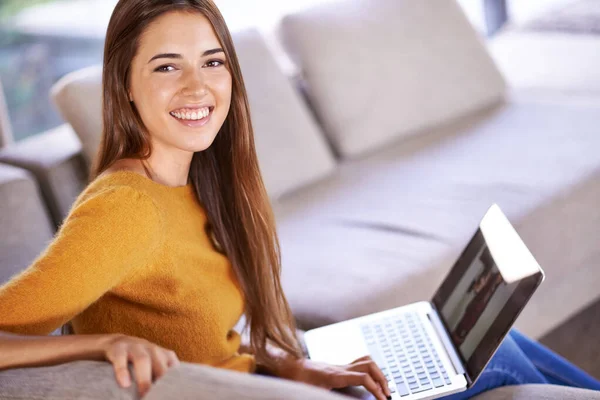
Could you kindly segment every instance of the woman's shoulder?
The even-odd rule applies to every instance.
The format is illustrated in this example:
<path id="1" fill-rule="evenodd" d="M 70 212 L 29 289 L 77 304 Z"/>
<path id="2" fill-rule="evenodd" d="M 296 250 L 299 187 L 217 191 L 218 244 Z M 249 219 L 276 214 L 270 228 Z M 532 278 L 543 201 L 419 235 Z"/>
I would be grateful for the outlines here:
<path id="1" fill-rule="evenodd" d="M 104 244 L 108 246 L 109 242 L 118 243 L 121 247 L 142 241 L 152 247 L 161 240 L 164 217 L 154 198 L 141 186 L 131 181 L 130 173 L 112 172 L 95 179 L 79 194 L 61 223 L 55 239 L 60 244 L 62 239 L 69 241 L 76 241 L 75 236 L 84 241 L 90 240 Z"/>
<path id="2" fill-rule="evenodd" d="M 72 211 L 82 207 L 87 208 L 91 207 L 93 208 L 104 207 L 120 209 L 122 213 L 141 211 L 148 211 L 148 208 L 157 208 L 152 189 L 148 184 L 148 179 L 135 170 L 127 167 L 109 168 L 102 173 L 87 185 L 74 202 L 72 207 Z"/>

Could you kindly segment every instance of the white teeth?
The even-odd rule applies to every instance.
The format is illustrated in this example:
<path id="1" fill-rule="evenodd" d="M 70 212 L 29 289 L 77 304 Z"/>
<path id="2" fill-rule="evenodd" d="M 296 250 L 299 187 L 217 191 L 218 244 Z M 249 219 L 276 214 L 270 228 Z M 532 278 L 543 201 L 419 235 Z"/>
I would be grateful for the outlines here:
<path id="1" fill-rule="evenodd" d="M 179 119 L 188 120 L 199 120 L 207 117 L 210 113 L 210 112 L 209 108 L 203 108 L 203 109 L 195 111 L 175 112 L 170 112 L 172 113 L 170 114 Z"/>

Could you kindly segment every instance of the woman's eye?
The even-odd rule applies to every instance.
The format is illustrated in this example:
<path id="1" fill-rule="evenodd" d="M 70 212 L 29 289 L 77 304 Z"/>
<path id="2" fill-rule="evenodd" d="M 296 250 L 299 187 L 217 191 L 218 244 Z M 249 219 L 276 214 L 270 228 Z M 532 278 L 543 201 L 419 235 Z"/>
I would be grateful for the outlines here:
<path id="1" fill-rule="evenodd" d="M 164 65 L 155 69 L 155 72 L 169 72 L 175 69 L 174 68 L 174 67 L 170 65 Z"/>
<path id="2" fill-rule="evenodd" d="M 220 60 L 212 60 L 208 62 L 207 61 L 206 65 L 213 68 L 216 67 L 218 67 L 224 65 L 224 61 Z"/>

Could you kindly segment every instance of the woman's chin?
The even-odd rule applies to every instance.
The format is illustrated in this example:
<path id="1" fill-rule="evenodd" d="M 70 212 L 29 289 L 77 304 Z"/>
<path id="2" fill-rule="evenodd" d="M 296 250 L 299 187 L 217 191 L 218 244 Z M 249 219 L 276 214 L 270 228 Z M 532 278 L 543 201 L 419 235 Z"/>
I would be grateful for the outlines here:
<path id="1" fill-rule="evenodd" d="M 211 134 L 207 133 L 192 135 L 186 134 L 187 140 L 184 142 L 182 147 L 191 152 L 198 152 L 203 151 L 207 149 L 211 146 L 214 141 L 216 135 Z"/>

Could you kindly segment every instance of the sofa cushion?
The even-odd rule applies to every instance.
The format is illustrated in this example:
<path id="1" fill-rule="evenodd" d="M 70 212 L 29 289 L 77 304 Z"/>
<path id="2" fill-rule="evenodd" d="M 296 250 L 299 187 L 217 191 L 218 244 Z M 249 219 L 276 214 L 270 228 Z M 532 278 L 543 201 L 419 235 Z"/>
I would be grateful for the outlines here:
<path id="1" fill-rule="evenodd" d="M 0 252 L 0 285 L 8 281 L 11 277 L 20 272 L 30 264 L 38 255 L 52 238 L 53 234 L 53 227 L 34 177 L 25 170 L 0 163 L 0 225 L 1 229 Z"/>
<path id="2" fill-rule="evenodd" d="M 494 37 L 489 43 L 489 49 L 497 64 L 511 87 L 539 91 L 559 91 L 563 93 L 591 94 L 596 95 L 600 94 L 600 51 L 600 36 L 594 35 L 575 35 L 566 33 L 550 32 L 534 32 L 515 30 L 509 30 Z"/>
<path id="3" fill-rule="evenodd" d="M 93 66 L 64 75 L 52 88 L 50 95 L 62 116 L 73 128 L 81 142 L 83 155 L 90 167 L 100 144 L 102 127 L 101 111 L 102 107 L 102 95 L 101 91 L 102 75 L 102 66 Z"/>
<path id="4" fill-rule="evenodd" d="M 416 134 L 422 130 L 473 112 L 499 100 L 503 96 L 504 82 L 476 33 L 455 0 L 347 0 L 342 3 L 334 2 L 285 17 L 282 24 L 283 42 L 301 68 L 307 84 L 308 95 L 327 133 L 342 156 L 356 156 L 385 144 L 396 138 Z"/>
<path id="5" fill-rule="evenodd" d="M 492 203 L 497 203 L 513 223 L 546 273 L 546 279 L 516 324 L 527 334 L 539 337 L 600 296 L 600 255 L 597 244 L 600 233 L 600 168 L 599 147 L 600 104 L 577 104 L 516 98 L 507 103 L 418 137 L 400 142 L 375 155 L 342 164 L 335 176 L 280 201 L 276 208 L 282 251 L 284 289 L 301 327 L 306 329 L 351 318 L 419 300 L 429 300 L 475 230 L 481 218 Z"/>
<path id="6" fill-rule="evenodd" d="M 275 197 L 323 177 L 332 172 L 335 167 L 335 160 L 323 133 L 289 79 L 283 74 L 259 33 L 255 30 L 248 30 L 234 34 L 235 47 L 243 73 L 250 104 L 256 147 L 262 174 L 269 196 Z"/>
<path id="7" fill-rule="evenodd" d="M 234 34 L 234 40 L 248 94 L 255 135 L 255 140 L 260 166 L 269 196 L 275 197 L 325 176 L 331 172 L 335 166 L 335 161 L 323 134 L 292 84 L 279 68 L 276 62 L 259 33 L 253 29 Z M 99 146 L 101 135 L 101 69 L 97 67 L 80 71 L 67 75 L 56 84 L 53 90 L 53 98 L 67 121 L 72 124 L 82 143 L 84 152 L 89 164 L 93 159 Z"/>

